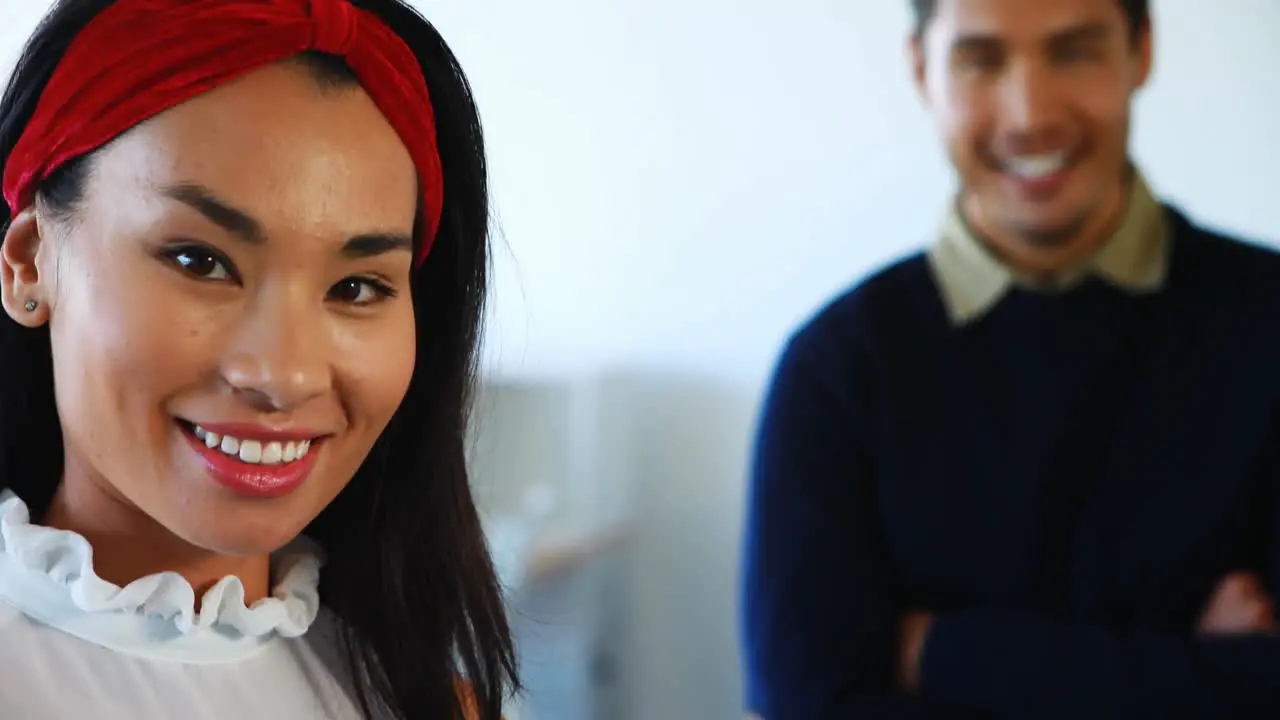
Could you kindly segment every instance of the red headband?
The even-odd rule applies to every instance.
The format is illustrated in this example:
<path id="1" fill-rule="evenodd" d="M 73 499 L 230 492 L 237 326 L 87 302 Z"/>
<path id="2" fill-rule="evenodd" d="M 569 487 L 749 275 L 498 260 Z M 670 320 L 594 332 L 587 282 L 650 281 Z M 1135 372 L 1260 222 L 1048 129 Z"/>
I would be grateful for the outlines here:
<path id="1" fill-rule="evenodd" d="M 143 121 L 259 67 L 310 50 L 342 56 L 410 152 L 417 169 L 423 195 L 423 225 L 416 262 L 423 262 L 434 240 L 442 212 L 443 180 L 431 102 L 418 60 L 404 42 L 373 13 L 353 7 L 347 0 L 118 0 L 102 11 L 73 41 L 39 101 L 34 115 L 10 156 L 3 177 L 4 197 L 14 215 L 29 206 L 39 185 L 66 162 L 98 148 Z"/>

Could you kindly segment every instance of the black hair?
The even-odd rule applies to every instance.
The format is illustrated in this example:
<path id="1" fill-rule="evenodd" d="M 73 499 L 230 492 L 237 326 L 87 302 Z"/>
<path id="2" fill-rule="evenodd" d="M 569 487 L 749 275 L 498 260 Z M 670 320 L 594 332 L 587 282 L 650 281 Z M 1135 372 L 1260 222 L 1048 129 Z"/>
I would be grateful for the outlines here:
<path id="1" fill-rule="evenodd" d="M 326 548 L 327 562 L 320 584 L 324 604 L 339 618 L 348 666 L 366 716 L 381 712 L 399 720 L 462 719 L 467 711 L 457 681 L 469 683 L 479 720 L 499 720 L 504 697 L 518 690 L 516 659 L 503 602 L 469 486 L 464 446 L 477 369 L 478 348 L 488 273 L 488 178 L 481 127 L 470 87 L 452 52 L 428 21 L 399 0 L 352 0 L 352 4 L 377 14 L 417 56 L 431 93 L 445 188 L 442 220 L 433 250 L 411 281 L 417 321 L 417 359 L 406 397 L 355 477 L 306 530 Z M 0 312 L 0 479 L 42 516 L 61 481 L 64 460 L 60 424 L 56 409 L 49 329 L 27 329 Z M 68 45 L 112 0 L 59 0 L 29 40 L 0 101 L 0 168 L 6 163 Z M 92 152 L 65 165 L 44 183 L 36 195 L 42 209 L 58 215 L 75 216 L 94 162 Z M 299 59 L 322 88 L 333 89 L 358 82 L 340 58 L 312 54 Z M 11 223 L 10 210 L 0 202 L 0 229 Z"/>
<path id="2" fill-rule="evenodd" d="M 1150 21 L 1150 0 L 1117 0 L 1129 23 L 1131 39 L 1136 40 L 1144 29 L 1148 28 Z M 913 12 L 913 33 L 917 36 L 922 35 L 936 10 L 937 0 L 910 0 Z"/>

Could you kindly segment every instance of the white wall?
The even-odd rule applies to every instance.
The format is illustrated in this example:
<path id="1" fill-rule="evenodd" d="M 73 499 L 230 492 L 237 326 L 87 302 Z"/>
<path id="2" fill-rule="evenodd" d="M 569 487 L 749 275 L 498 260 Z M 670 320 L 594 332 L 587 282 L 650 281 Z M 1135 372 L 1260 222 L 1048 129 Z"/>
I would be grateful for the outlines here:
<path id="1" fill-rule="evenodd" d="M 843 283 L 928 237 L 951 179 L 910 86 L 903 51 L 907 0 L 867 3 L 797 0 L 785 4 L 752 0 L 650 0 L 644 3 L 591 0 L 419 0 L 418 4 L 454 44 L 474 82 L 490 136 L 498 208 L 510 251 L 500 262 L 492 359 L 499 371 L 551 373 L 623 362 L 705 372 L 754 388 L 786 327 Z M 1137 154 L 1157 185 L 1203 218 L 1260 234 L 1280 235 L 1280 204 L 1273 201 L 1280 173 L 1280 140 L 1265 130 L 1280 127 L 1280 82 L 1276 78 L 1280 5 L 1274 0 L 1156 0 L 1158 61 L 1155 80 L 1138 105 Z"/>
<path id="2" fill-rule="evenodd" d="M 6 78 L 23 44 L 38 22 L 42 14 L 51 3 L 46 0 L 10 0 L 4 4 L 3 22 L 0 22 L 0 78 Z"/>
<path id="3" fill-rule="evenodd" d="M 636 550 L 630 663 L 636 719 L 707 720 L 736 717 L 740 705 L 734 630 L 736 568 L 745 456 L 758 394 L 782 337 L 816 305 L 870 268 L 928 239 L 951 179 L 910 86 L 903 54 L 907 2 L 712 0 L 417 0 L 456 48 L 475 86 L 489 133 L 497 207 L 507 246 L 500 254 L 487 364 L 495 375 L 556 377 L 603 374 L 615 378 L 638 453 L 617 463 L 619 474 L 642 482 L 634 503 L 643 523 Z M 1201 219 L 1280 241 L 1280 48 L 1280 2 L 1270 0 L 1156 0 L 1158 60 L 1155 82 L 1140 100 L 1135 152 L 1155 185 Z M 4 0 L 0 61 L 12 56 L 45 0 Z"/>

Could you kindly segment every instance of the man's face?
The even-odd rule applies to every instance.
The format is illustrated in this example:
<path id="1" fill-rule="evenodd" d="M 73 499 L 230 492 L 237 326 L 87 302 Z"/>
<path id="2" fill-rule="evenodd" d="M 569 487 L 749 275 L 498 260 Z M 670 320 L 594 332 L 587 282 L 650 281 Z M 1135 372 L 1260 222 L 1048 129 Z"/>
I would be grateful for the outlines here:
<path id="1" fill-rule="evenodd" d="M 946 143 L 961 184 L 965 215 L 982 232 L 1040 246 L 1058 246 L 1071 240 L 1122 202 L 1131 96 L 1146 81 L 1151 65 L 1151 37 L 1146 27 L 1134 41 L 1126 15 L 1116 0 L 938 0 L 935 15 L 911 46 L 917 85 Z"/>

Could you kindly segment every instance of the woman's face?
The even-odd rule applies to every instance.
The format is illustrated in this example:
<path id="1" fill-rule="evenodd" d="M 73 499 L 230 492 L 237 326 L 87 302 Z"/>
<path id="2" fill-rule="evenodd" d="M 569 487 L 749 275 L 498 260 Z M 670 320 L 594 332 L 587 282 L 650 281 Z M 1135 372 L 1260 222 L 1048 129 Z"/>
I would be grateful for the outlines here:
<path id="1" fill-rule="evenodd" d="M 300 66 L 282 64 L 264 68 L 152 119 L 113 142 L 96 156 L 83 204 L 67 222 L 43 217 L 28 226 L 39 242 L 13 245 L 33 248 L 30 269 L 11 263 L 51 328 L 57 402 L 66 443 L 68 484 L 80 483 L 76 496 L 99 496 L 148 517 L 187 542 L 221 554 L 248 555 L 272 551 L 296 536 L 351 479 L 403 399 L 415 364 L 415 324 L 409 284 L 418 193 L 415 167 L 395 132 L 361 88 L 321 89 Z"/>

